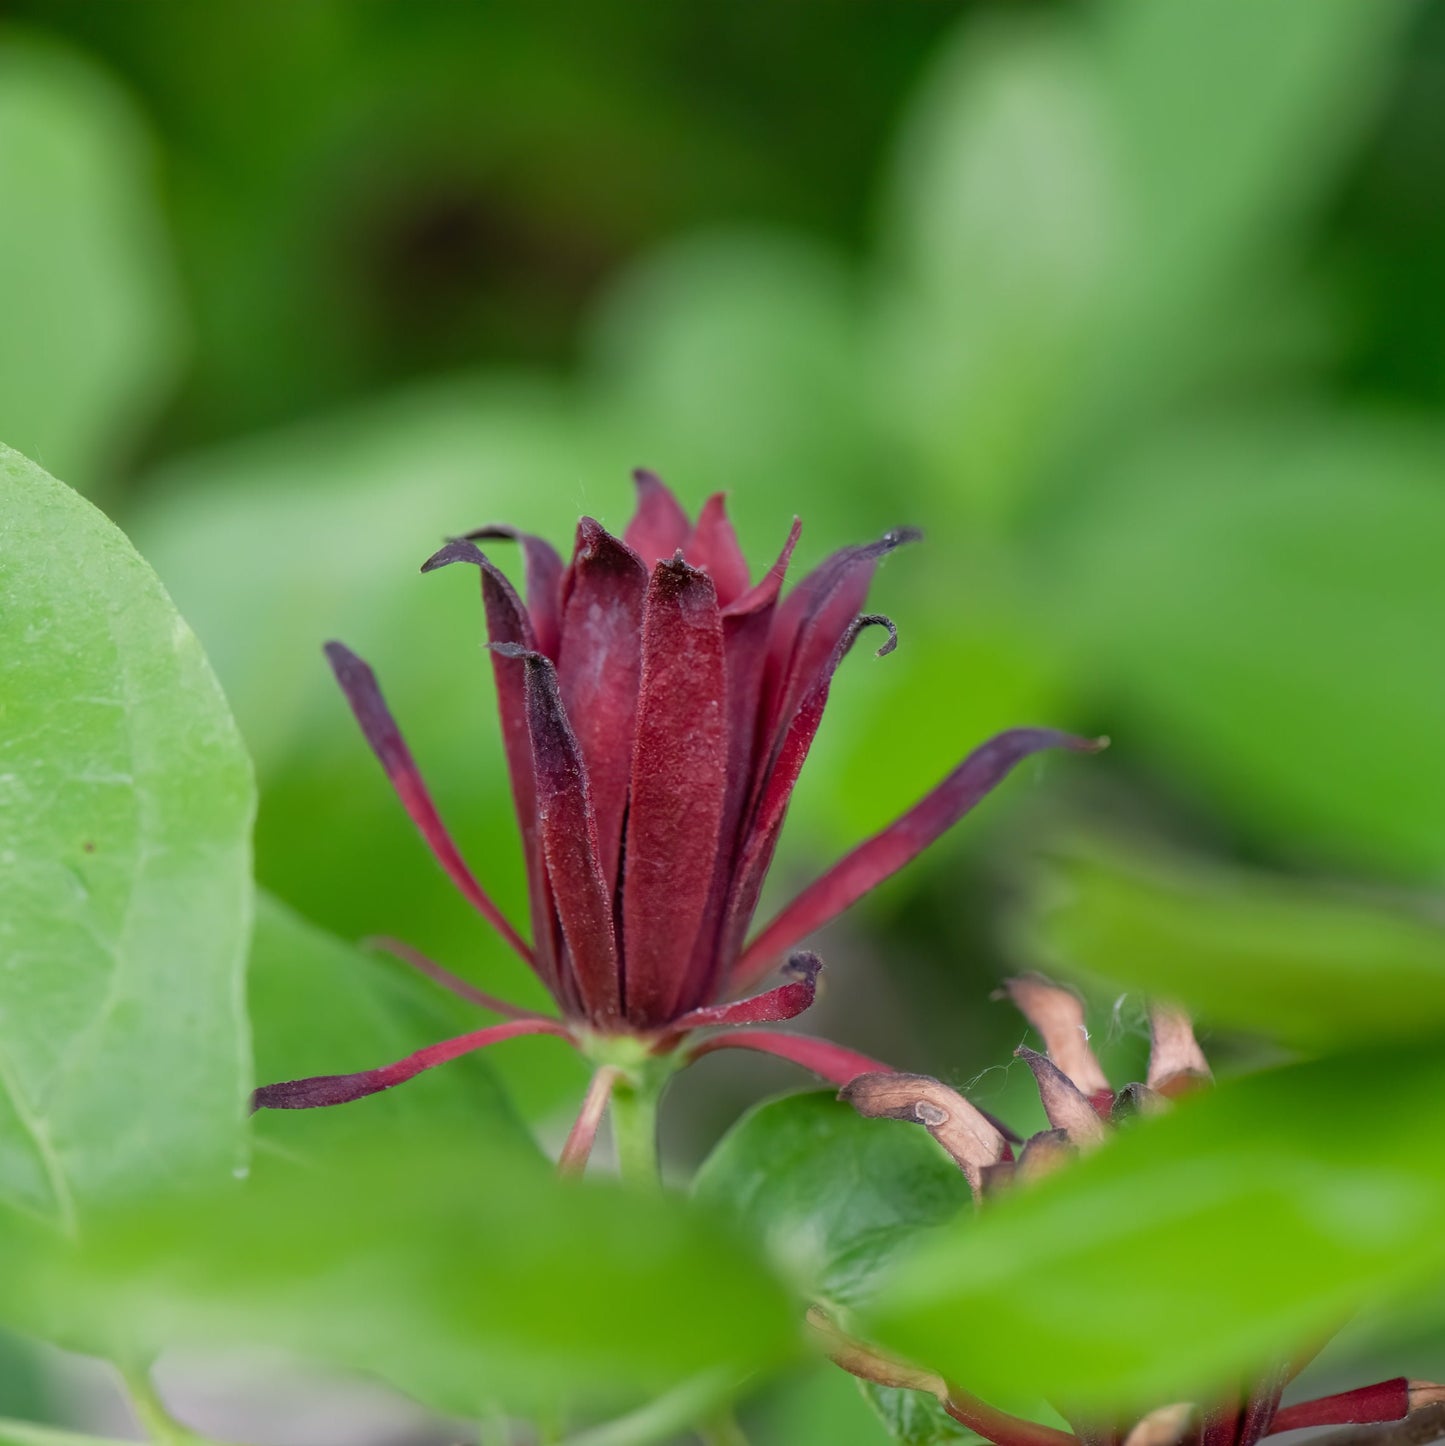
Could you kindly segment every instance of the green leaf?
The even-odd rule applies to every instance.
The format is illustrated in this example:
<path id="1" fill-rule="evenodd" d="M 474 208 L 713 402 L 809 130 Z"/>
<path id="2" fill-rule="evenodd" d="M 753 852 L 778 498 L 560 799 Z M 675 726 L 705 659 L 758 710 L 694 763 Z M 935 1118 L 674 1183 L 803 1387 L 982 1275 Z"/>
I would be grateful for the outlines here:
<path id="1" fill-rule="evenodd" d="M 325 1169 L 260 1152 L 249 1180 L 219 1193 L 171 1199 L 108 1221 L 76 1251 L 56 1255 L 18 1237 L 0 1235 L 9 1309 L 22 1309 L 39 1332 L 130 1356 L 176 1343 L 199 1348 L 266 1347 L 378 1376 L 430 1406 L 473 1416 L 494 1405 L 616 1408 L 712 1371 L 746 1374 L 790 1361 L 798 1351 L 798 1306 L 735 1233 L 677 1196 L 558 1179 L 537 1157 L 482 1138 L 467 1140 L 419 1129 L 405 1137 L 393 1134 L 330 1155 Z"/>
<path id="2" fill-rule="evenodd" d="M 953 1218 L 971 1198 L 963 1176 L 926 1133 L 864 1119 L 827 1093 L 804 1093 L 765 1102 L 751 1111 L 724 1137 L 697 1174 L 694 1193 L 701 1202 L 727 1212 L 752 1237 L 762 1241 L 803 1292 L 839 1305 L 851 1306 L 868 1295 L 881 1271 L 918 1232 Z"/>
<path id="3" fill-rule="evenodd" d="M 1183 859 L 1172 862 L 1098 846 L 1082 847 L 1058 863 L 1046 888 L 1037 891 L 1022 954 L 1031 961 L 1049 960 L 1063 975 L 1082 970 L 1112 984 L 1135 988 L 1187 1005 L 1208 1023 L 1246 1028 L 1283 1041 L 1312 1048 L 1363 1044 L 1373 1040 L 1436 1036 L 1445 1024 L 1445 931 L 1421 915 L 1282 879 L 1227 870 Z"/>
<path id="4" fill-rule="evenodd" d="M 396 960 L 350 947 L 306 922 L 274 898 L 260 894 L 248 973 L 249 1010 L 255 1042 L 256 1079 L 266 1083 L 318 1074 L 348 1073 L 388 1063 L 426 1045 L 496 1020 L 451 995 Z M 258 1112 L 252 1125 L 259 1138 L 310 1158 L 343 1148 L 358 1138 L 428 1129 L 433 1135 L 454 1129 L 454 1148 L 467 1149 L 478 1139 L 525 1149 L 533 1144 L 493 1071 L 488 1052 L 465 1056 L 398 1087 L 334 1109 Z M 511 1042 L 521 1050 L 567 1046 L 544 1037 Z"/>
<path id="5" fill-rule="evenodd" d="M 0 447 L 4 526 L 0 540 L 0 862 L 6 871 L 6 906 L 0 918 L 0 1199 L 68 1224 L 105 1198 L 228 1175 L 243 1157 L 244 1104 L 250 1081 L 242 977 L 251 906 L 249 837 L 254 796 L 249 765 L 221 691 L 193 634 L 132 546 L 99 512 L 18 454 Z"/>
<path id="6" fill-rule="evenodd" d="M 9 1420 L 0 1420 L 0 1446 L 127 1446 L 127 1443 L 70 1432 L 25 1421 Z"/>
<path id="7" fill-rule="evenodd" d="M 1157 758 L 1183 786 L 1299 855 L 1436 876 L 1445 860 L 1445 774 L 1439 743 L 1445 735 L 1445 672 L 1437 664 L 1439 619 L 1445 615 L 1445 577 L 1435 543 L 1445 533 L 1444 434 L 1379 420 L 1342 422 L 1306 415 L 1272 423 L 1216 419 L 1207 430 L 1188 429 L 1139 450 L 1076 523 L 1063 554 L 1046 559 L 1036 576 L 1079 677 L 1122 752 Z"/>
<path id="8" fill-rule="evenodd" d="M 159 208 L 150 141 L 129 98 L 91 64 L 49 42 L 7 34 L 0 44 L 0 191 L 7 217 L 0 238 L 0 436 L 88 492 L 107 480 L 169 389 L 180 362 L 178 299 Z"/>
<path id="9" fill-rule="evenodd" d="M 977 1435 L 950 1417 L 936 1397 L 926 1392 L 881 1386 L 872 1382 L 859 1382 L 862 1392 L 893 1439 L 903 1446 L 940 1446 L 944 1443 L 982 1440 Z"/>
<path id="10" fill-rule="evenodd" d="M 1097 1152 L 1036 1184 L 988 1203 L 977 1219 L 961 1220 L 926 1239 L 892 1281 L 870 1320 L 879 1340 L 988 1400 L 1023 1392 L 1085 1410 L 1140 1410 L 1178 1399 L 1197 1399 L 1318 1342 L 1365 1301 L 1441 1280 L 1445 1264 L 1439 1221 L 1445 1217 L 1445 1063 L 1432 1052 L 1347 1056 L 1259 1075 L 1190 1099 L 1168 1116 L 1138 1121 Z"/>

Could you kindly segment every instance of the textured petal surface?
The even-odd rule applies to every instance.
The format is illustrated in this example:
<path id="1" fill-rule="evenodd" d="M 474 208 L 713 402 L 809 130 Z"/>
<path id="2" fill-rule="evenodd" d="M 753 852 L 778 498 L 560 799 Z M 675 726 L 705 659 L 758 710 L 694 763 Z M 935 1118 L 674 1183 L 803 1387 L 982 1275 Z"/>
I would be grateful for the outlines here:
<path id="1" fill-rule="evenodd" d="M 253 1109 L 303 1109 L 343 1104 L 396 1086 L 423 1072 L 481 1048 L 522 1035 L 543 1033 L 571 1039 L 561 1022 L 540 1018 L 515 1020 L 482 1029 L 428 1046 L 392 1064 L 348 1075 L 318 1076 L 263 1086 L 254 1092 Z"/>
<path id="2" fill-rule="evenodd" d="M 624 533 L 624 540 L 641 558 L 649 569 L 657 562 L 671 557 L 686 544 L 693 530 L 690 521 L 670 489 L 653 473 L 645 469 L 637 469 L 633 475 L 637 491 L 637 504 L 635 512 Z"/>
<path id="3" fill-rule="evenodd" d="M 1038 975 L 1030 974 L 1006 980 L 1005 989 L 1014 1004 L 1043 1039 L 1048 1057 L 1085 1095 L 1093 1096 L 1110 1090 L 1110 1084 L 1090 1045 L 1083 1001 L 1070 990 L 1054 984 Z"/>
<path id="4" fill-rule="evenodd" d="M 701 509 L 696 526 L 684 548 L 685 559 L 691 564 L 708 572 L 713 580 L 720 606 L 725 608 L 749 591 L 750 577 L 748 566 L 734 529 L 726 514 L 724 493 L 717 493 L 708 498 Z"/>
<path id="5" fill-rule="evenodd" d="M 1282 1408 L 1275 1413 L 1269 1425 L 1267 1434 L 1302 1428 L 1350 1424 L 1370 1424 L 1403 1419 L 1411 1409 L 1409 1382 L 1406 1377 L 1397 1377 L 1383 1382 Z"/>
<path id="6" fill-rule="evenodd" d="M 635 552 L 589 517 L 579 523 L 563 615 L 561 648 L 557 669 L 562 699 L 578 740 L 586 767 L 597 825 L 601 866 L 610 890 L 615 889 L 636 729 L 644 604 L 648 585 L 648 572 Z"/>
<path id="7" fill-rule="evenodd" d="M 529 965 L 533 963 L 532 952 L 472 875 L 440 818 L 413 759 L 384 700 L 371 667 L 340 643 L 330 642 L 325 645 L 326 656 L 372 750 L 381 763 L 401 802 L 442 866 L 460 890 Z"/>
<path id="8" fill-rule="evenodd" d="M 558 655 L 561 621 L 561 589 L 564 567 L 561 557 L 545 539 L 503 524 L 494 524 L 465 533 L 465 540 L 505 539 L 518 543 L 524 553 L 527 607 L 535 634 L 535 647 L 555 661 Z"/>
<path id="9" fill-rule="evenodd" d="M 1039 751 L 1059 747 L 1080 751 L 1096 751 L 1100 744 L 1051 729 L 1023 728 L 1000 734 L 974 751 L 929 794 L 895 822 L 860 845 L 804 891 L 761 931 L 740 957 L 731 980 L 734 988 L 742 988 L 764 975 L 778 956 L 849 906 L 909 862 L 969 812 L 1020 762 Z"/>
<path id="10" fill-rule="evenodd" d="M 816 997 L 817 979 L 823 964 L 816 954 L 800 952 L 790 959 L 787 971 L 795 976 L 791 981 L 761 994 L 727 1004 L 703 1007 L 683 1015 L 674 1022 L 678 1032 L 707 1027 L 782 1022 L 796 1017 L 811 1007 Z"/>
<path id="11" fill-rule="evenodd" d="M 1107 1136 L 1107 1128 L 1088 1097 L 1049 1058 L 1025 1047 L 1020 1047 L 1014 1054 L 1026 1062 L 1035 1076 L 1044 1110 L 1051 1126 L 1064 1131 L 1070 1143 L 1079 1149 L 1090 1148 L 1102 1143 Z"/>
<path id="12" fill-rule="evenodd" d="M 622 884 L 622 912 L 626 957 L 625 999 L 628 1017 L 641 1028 L 669 1023 L 687 987 L 687 972 L 714 875 L 727 780 L 723 631 L 713 583 L 707 575 L 678 560 L 657 566 L 648 591 L 643 640 L 643 662 Z"/>

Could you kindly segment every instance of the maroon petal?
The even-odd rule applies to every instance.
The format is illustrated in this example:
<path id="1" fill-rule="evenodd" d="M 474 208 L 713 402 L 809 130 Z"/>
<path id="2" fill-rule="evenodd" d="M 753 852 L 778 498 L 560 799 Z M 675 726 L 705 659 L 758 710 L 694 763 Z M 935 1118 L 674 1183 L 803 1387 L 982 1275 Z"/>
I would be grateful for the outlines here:
<path id="1" fill-rule="evenodd" d="M 559 1002 L 574 1002 L 569 993 L 570 981 L 559 966 L 555 919 L 537 827 L 535 790 L 525 697 L 525 667 L 520 661 L 493 650 L 492 663 L 502 735 L 526 865 L 530 911 L 538 973 Z M 531 650 L 537 645 L 531 617 L 505 575 L 472 542 L 458 539 L 447 544 L 421 566 L 424 574 L 460 561 L 479 568 L 489 641 Z"/>
<path id="2" fill-rule="evenodd" d="M 522 549 L 525 563 L 527 607 L 535 632 L 537 649 L 555 661 L 558 656 L 561 625 L 561 585 L 565 565 L 556 550 L 544 539 L 504 524 L 493 524 L 465 533 L 464 540 L 506 539 L 518 543 Z"/>
<path id="3" fill-rule="evenodd" d="M 684 548 L 686 561 L 707 571 L 714 581 L 720 606 L 725 608 L 748 592 L 750 584 L 749 568 L 733 527 L 726 514 L 724 493 L 717 493 L 708 498 L 701 509 L 696 526 Z"/>
<path id="4" fill-rule="evenodd" d="M 1402 1419 L 1409 1414 L 1412 1405 L 1408 1378 L 1398 1377 L 1380 1383 L 1282 1408 L 1275 1413 L 1265 1433 L 1270 1434 L 1302 1428 L 1352 1424 L 1372 1424 Z"/>
<path id="5" fill-rule="evenodd" d="M 1107 1128 L 1088 1097 L 1048 1058 L 1022 1045 L 1013 1053 L 1026 1062 L 1034 1074 L 1045 1113 L 1051 1126 L 1064 1131 L 1073 1146 L 1083 1149 L 1102 1143 L 1107 1135 Z"/>
<path id="6" fill-rule="evenodd" d="M 758 1030 L 738 1030 L 708 1038 L 690 1048 L 687 1057 L 689 1063 L 718 1050 L 737 1048 L 774 1055 L 788 1060 L 841 1087 L 862 1074 L 890 1072 L 890 1067 L 876 1060 L 828 1041 L 814 1037 Z"/>
<path id="7" fill-rule="evenodd" d="M 962 818 L 1022 760 L 1041 750 L 1058 747 L 1091 753 L 1105 746 L 1106 740 L 1086 740 L 1051 729 L 1025 728 L 1002 733 L 977 749 L 923 799 L 891 825 L 856 848 L 782 910 L 747 947 L 733 971 L 732 988 L 743 988 L 763 975 L 781 953 L 842 912 L 864 894 L 905 865 Z"/>
<path id="8" fill-rule="evenodd" d="M 698 1008 L 678 1018 L 672 1027 L 679 1033 L 697 1028 L 781 1022 L 798 1016 L 812 1006 L 816 995 L 817 978 L 823 964 L 816 954 L 800 951 L 790 958 L 786 971 L 795 976 L 791 981 L 761 994 L 727 1004 Z"/>
<path id="9" fill-rule="evenodd" d="M 543 1019 L 548 1017 L 536 1011 L 519 1007 L 484 992 L 404 942 L 387 936 L 375 936 L 362 941 L 363 947 L 385 952 L 409 965 L 444 989 L 478 1007 L 511 1019 Z"/>
<path id="10" fill-rule="evenodd" d="M 597 824 L 601 868 L 610 890 L 615 888 L 636 728 L 644 604 L 649 574 L 635 552 L 589 517 L 580 521 L 562 624 L 562 640 L 557 670 L 563 703 L 574 728 L 586 767 Z"/>
<path id="11" fill-rule="evenodd" d="M 727 779 L 723 629 L 712 580 L 678 558 L 655 568 L 649 589 L 643 633 L 643 659 L 622 883 L 622 911 L 626 966 L 625 996 L 628 1018 L 643 1028 L 669 1023 L 687 986 L 687 969 L 713 880 Z"/>
<path id="12" fill-rule="evenodd" d="M 551 887 L 583 1006 L 593 1023 L 609 1029 L 620 1019 L 620 981 L 610 893 L 599 863 L 597 827 L 591 803 L 586 768 L 560 696 L 555 666 L 541 654 L 494 643 L 493 649 L 526 665 L 526 702 L 537 800 L 539 833 Z"/>
<path id="13" fill-rule="evenodd" d="M 368 743 L 382 765 L 406 811 L 455 885 L 530 966 L 534 964 L 532 952 L 472 875 L 441 820 L 414 761 L 383 698 L 371 667 L 343 645 L 335 641 L 325 644 L 325 653 Z"/>
<path id="14" fill-rule="evenodd" d="M 558 1174 L 566 1176 L 580 1176 L 585 1170 L 598 1129 L 615 1084 L 621 1073 L 615 1066 L 602 1066 L 595 1073 L 584 1098 L 583 1104 L 559 1155 Z"/>
<path id="15" fill-rule="evenodd" d="M 686 544 L 692 530 L 688 517 L 669 488 L 651 470 L 637 469 L 633 474 L 638 496 L 636 510 L 624 533 L 624 540 L 641 558 L 648 568 L 660 560 L 671 557 Z"/>
<path id="16" fill-rule="evenodd" d="M 559 1021 L 536 1018 L 515 1020 L 481 1029 L 426 1047 L 392 1064 L 355 1074 L 319 1076 L 262 1086 L 253 1093 L 253 1109 L 304 1109 L 342 1104 L 389 1089 L 424 1071 L 486 1046 L 522 1035 L 545 1033 L 571 1040 L 569 1032 Z"/>

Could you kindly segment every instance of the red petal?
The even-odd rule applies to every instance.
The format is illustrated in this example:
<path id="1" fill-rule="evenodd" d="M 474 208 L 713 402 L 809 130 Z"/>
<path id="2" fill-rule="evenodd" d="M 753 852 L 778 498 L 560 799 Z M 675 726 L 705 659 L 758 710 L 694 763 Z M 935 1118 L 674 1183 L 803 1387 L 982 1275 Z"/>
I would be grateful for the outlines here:
<path id="1" fill-rule="evenodd" d="M 720 1049 L 739 1048 L 770 1054 L 786 1059 L 841 1087 L 861 1074 L 890 1072 L 891 1067 L 876 1060 L 828 1041 L 814 1037 L 766 1031 L 740 1030 L 711 1037 L 689 1048 L 688 1063 Z"/>
<path id="2" fill-rule="evenodd" d="M 687 984 L 687 969 L 713 880 L 727 779 L 723 630 L 712 579 L 678 559 L 657 565 L 648 591 L 636 741 L 627 823 L 622 886 L 622 912 L 626 967 L 626 1010 L 631 1022 L 647 1028 L 671 1022 Z"/>
<path id="3" fill-rule="evenodd" d="M 564 569 L 561 557 L 546 540 L 504 524 L 494 524 L 465 533 L 464 540 L 482 540 L 498 538 L 514 541 L 521 546 L 525 562 L 527 607 L 536 636 L 536 648 L 555 661 L 558 655 L 561 624 L 561 585 Z"/>
<path id="4" fill-rule="evenodd" d="M 535 965 L 532 952 L 472 875 L 442 823 L 414 761 L 383 698 L 372 669 L 343 645 L 335 641 L 325 644 L 326 656 L 370 747 L 377 756 L 407 812 L 449 876 L 465 896 L 529 965 Z"/>
<path id="5" fill-rule="evenodd" d="M 812 1006 L 816 995 L 816 981 L 823 964 L 816 954 L 800 951 L 789 960 L 788 971 L 796 976 L 792 981 L 761 994 L 727 1004 L 699 1008 L 679 1017 L 672 1026 L 679 1033 L 697 1028 L 780 1022 L 796 1017 Z"/>
<path id="6" fill-rule="evenodd" d="M 762 976 L 781 953 L 833 918 L 920 853 L 972 809 L 1022 760 L 1046 748 L 1060 747 L 1092 753 L 1105 745 L 1103 740 L 1086 740 L 1050 729 L 1026 728 L 1000 734 L 974 751 L 928 795 L 886 829 L 861 844 L 789 904 L 748 946 L 733 971 L 732 986 L 740 989 Z"/>
<path id="7" fill-rule="evenodd" d="M 560 696 L 555 666 L 541 654 L 495 643 L 493 649 L 526 664 L 526 703 L 537 795 L 539 831 L 549 878 L 583 1006 L 593 1023 L 608 1029 L 620 1020 L 620 980 L 610 892 L 599 865 L 597 827 L 591 804 L 586 768 Z"/>
<path id="8" fill-rule="evenodd" d="M 685 559 L 694 566 L 704 569 L 713 579 L 720 606 L 725 608 L 749 591 L 750 581 L 749 568 L 733 527 L 726 514 L 724 494 L 718 493 L 708 497 L 701 510 L 697 524 L 684 548 Z"/>
<path id="9" fill-rule="evenodd" d="M 610 891 L 615 890 L 637 719 L 643 614 L 649 574 L 635 553 L 589 517 L 580 521 L 562 625 L 562 644 L 557 669 L 563 703 L 574 728 L 586 766 L 597 825 L 600 863 Z"/>
<path id="10" fill-rule="evenodd" d="M 391 1088 L 424 1071 L 481 1048 L 525 1034 L 547 1033 L 571 1040 L 568 1030 L 558 1021 L 540 1018 L 511 1021 L 482 1029 L 426 1047 L 401 1060 L 379 1068 L 348 1075 L 317 1076 L 259 1087 L 253 1094 L 253 1109 L 303 1109 L 342 1104 Z"/>
<path id="11" fill-rule="evenodd" d="M 1411 1407 L 1408 1378 L 1398 1377 L 1380 1383 L 1282 1408 L 1274 1414 L 1265 1434 L 1302 1428 L 1350 1424 L 1370 1424 L 1398 1420 L 1409 1414 Z"/>
<path id="12" fill-rule="evenodd" d="M 624 533 L 624 540 L 640 557 L 649 569 L 656 562 L 673 556 L 678 549 L 684 547 L 692 531 L 689 519 L 671 491 L 655 474 L 645 469 L 637 469 L 633 474 L 638 496 L 636 510 Z"/>
<path id="13" fill-rule="evenodd" d="M 520 661 L 493 650 L 492 663 L 502 735 L 526 865 L 537 972 L 560 1003 L 576 1003 L 570 980 L 559 966 L 555 917 L 537 828 L 535 787 L 525 699 L 525 667 Z M 489 641 L 532 650 L 536 642 L 531 617 L 505 575 L 472 542 L 454 539 L 427 560 L 421 570 L 429 573 L 455 562 L 469 563 L 479 569 Z"/>

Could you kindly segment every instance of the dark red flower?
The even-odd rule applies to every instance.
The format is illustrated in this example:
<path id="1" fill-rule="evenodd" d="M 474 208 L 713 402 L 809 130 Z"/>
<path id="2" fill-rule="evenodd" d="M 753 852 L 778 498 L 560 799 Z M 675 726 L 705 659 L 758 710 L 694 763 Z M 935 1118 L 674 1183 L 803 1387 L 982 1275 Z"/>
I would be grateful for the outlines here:
<path id="1" fill-rule="evenodd" d="M 694 525 L 658 478 L 638 472 L 638 508 L 621 539 L 583 517 L 569 566 L 544 540 L 506 527 L 487 527 L 450 542 L 423 565 L 424 573 L 461 561 L 478 567 L 506 753 L 529 885 L 532 944 L 525 941 L 479 884 L 452 843 L 368 666 L 337 642 L 325 649 L 346 697 L 410 816 L 458 887 L 537 974 L 557 1004 L 560 1019 L 530 1013 L 481 995 L 404 948 L 397 951 L 510 1021 L 432 1047 L 399 1063 L 359 1075 L 275 1084 L 256 1092 L 257 1106 L 287 1109 L 335 1103 L 383 1089 L 462 1052 L 528 1031 L 557 1033 L 606 1061 L 608 1039 L 630 1035 L 655 1053 L 673 1053 L 694 1030 L 777 1022 L 799 1015 L 813 1001 L 818 962 L 811 954 L 793 955 L 786 983 L 743 999 L 801 940 L 910 860 L 963 816 L 1021 760 L 1047 747 L 1090 750 L 1101 745 L 1042 727 L 1012 730 L 982 745 L 896 822 L 849 853 L 748 940 L 748 932 L 795 784 L 820 722 L 834 672 L 866 626 L 887 629 L 880 657 L 897 643 L 891 622 L 862 611 L 878 561 L 918 535 L 907 529 L 833 554 L 783 597 L 783 581 L 800 531 L 795 520 L 776 562 L 754 583 L 719 495 L 708 499 Z M 840 1083 L 878 1063 L 820 1040 L 741 1029 L 692 1043 L 685 1059 L 722 1047 L 746 1047 L 780 1054 Z M 477 542 L 497 538 L 520 543 L 526 570 L 526 604 Z"/>
<path id="2" fill-rule="evenodd" d="M 1050 1128 L 1026 1140 L 1015 1157 L 1012 1138 L 960 1094 L 932 1077 L 886 1072 L 855 1077 L 840 1094 L 863 1115 L 921 1123 L 956 1161 L 980 1204 L 995 1191 L 1024 1184 L 1065 1164 L 1074 1154 L 1101 1146 L 1121 1116 L 1167 1108 L 1171 1099 L 1209 1084 L 1212 1077 L 1187 1015 L 1159 1004 L 1150 1007 L 1151 1048 L 1146 1080 L 1114 1092 L 1089 1044 L 1082 1001 L 1071 992 L 1033 975 L 1007 981 L 1006 991 L 1046 1044 L 1045 1055 L 1023 1046 L 1014 1052 L 1033 1072 Z M 1417 1411 L 1437 1412 L 1445 1401 L 1445 1387 L 1401 1377 L 1318 1399 L 1281 1407 L 1282 1390 L 1310 1359 L 1313 1351 L 1274 1370 L 1239 1395 L 1203 1404 L 1175 1403 L 1125 1422 L 1073 1421 L 1074 1433 L 1006 1414 L 928 1370 L 894 1360 L 842 1334 L 820 1311 L 809 1315 L 838 1364 L 867 1380 L 932 1393 L 952 1416 L 997 1446 L 1253 1446 L 1266 1436 L 1296 1428 L 1398 1421 Z"/>

